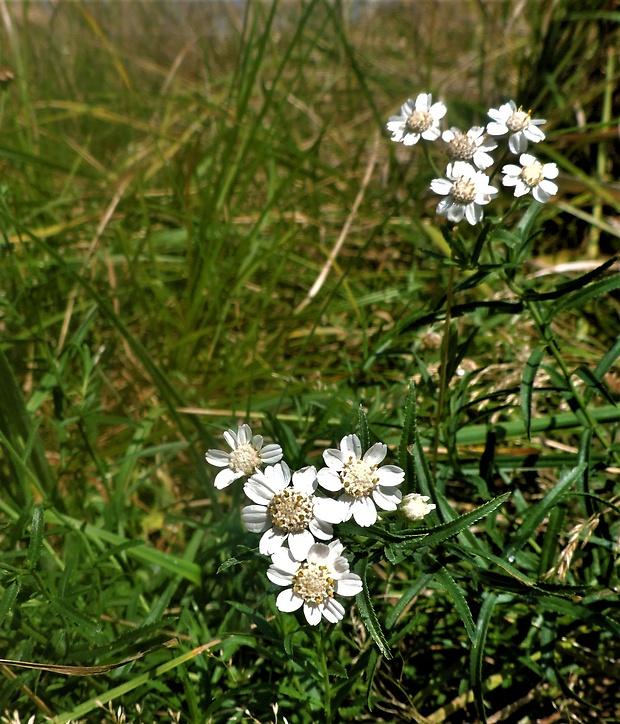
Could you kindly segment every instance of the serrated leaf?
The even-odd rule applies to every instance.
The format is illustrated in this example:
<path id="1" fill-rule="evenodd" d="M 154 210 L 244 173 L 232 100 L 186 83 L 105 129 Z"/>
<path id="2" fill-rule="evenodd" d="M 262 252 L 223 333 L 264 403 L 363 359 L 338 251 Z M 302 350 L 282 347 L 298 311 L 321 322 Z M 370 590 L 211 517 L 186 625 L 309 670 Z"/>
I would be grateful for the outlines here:
<path id="1" fill-rule="evenodd" d="M 366 572 L 368 564 L 368 559 L 365 559 L 356 566 L 356 571 L 362 580 L 363 586 L 363 590 L 357 597 L 357 603 L 359 611 L 368 632 L 371 636 L 382 654 L 387 659 L 392 659 L 392 654 L 389 645 L 380 625 L 369 594 L 366 578 Z"/>
<path id="2" fill-rule="evenodd" d="M 608 402 L 613 405 L 616 405 L 615 401 L 603 383 L 597 377 L 595 373 L 584 364 L 583 364 L 576 368 L 574 373 L 585 382 L 590 392 L 596 392 Z"/>
<path id="3" fill-rule="evenodd" d="M 474 646 L 477 640 L 475 626 L 472 615 L 463 593 L 460 588 L 444 567 L 434 572 L 435 577 L 448 592 L 465 627 L 468 637 Z"/>
<path id="4" fill-rule="evenodd" d="M 358 414 L 359 436 L 360 441 L 363 451 L 367 451 L 370 446 L 370 437 L 367 419 L 365 412 L 361 403 L 358 408 Z"/>

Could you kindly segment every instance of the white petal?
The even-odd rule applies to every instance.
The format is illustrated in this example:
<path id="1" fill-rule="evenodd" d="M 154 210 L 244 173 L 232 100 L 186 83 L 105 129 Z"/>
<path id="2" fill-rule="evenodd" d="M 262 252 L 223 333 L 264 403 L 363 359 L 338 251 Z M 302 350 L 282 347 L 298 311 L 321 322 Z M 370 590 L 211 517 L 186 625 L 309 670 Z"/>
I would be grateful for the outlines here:
<path id="1" fill-rule="evenodd" d="M 356 523 L 362 527 L 366 527 L 374 524 L 377 519 L 377 511 L 375 505 L 370 497 L 364 497 L 355 501 L 352 506 L 352 513 Z"/>
<path id="2" fill-rule="evenodd" d="M 526 150 L 527 146 L 527 139 L 523 132 L 519 130 L 519 132 L 512 134 L 509 138 L 509 149 L 513 154 L 518 155 L 522 153 Z"/>
<path id="3" fill-rule="evenodd" d="M 276 605 L 279 610 L 285 612 L 293 612 L 299 609 L 303 604 L 303 599 L 295 593 L 291 587 L 277 594 Z"/>
<path id="4" fill-rule="evenodd" d="M 272 500 L 276 491 L 274 491 L 269 487 L 268 483 L 265 479 L 265 484 L 255 473 L 244 485 L 244 492 L 248 498 L 258 505 L 268 506 Z"/>
<path id="5" fill-rule="evenodd" d="M 266 507 L 261 505 L 250 505 L 244 507 L 241 512 L 242 522 L 247 530 L 254 533 L 260 533 L 266 530 L 271 524 L 271 518 Z"/>
<path id="6" fill-rule="evenodd" d="M 274 567 L 280 571 L 292 575 L 296 574 L 299 568 L 300 562 L 295 560 L 290 550 L 284 548 L 280 548 L 274 552 L 271 557 L 272 561 L 272 567 Z"/>
<path id="7" fill-rule="evenodd" d="M 307 530 L 288 534 L 288 544 L 291 551 L 294 556 L 298 561 L 302 561 L 306 559 L 310 549 L 315 543 L 314 537 L 311 532 Z"/>
<path id="8" fill-rule="evenodd" d="M 508 128 L 505 123 L 498 120 L 490 122 L 487 126 L 487 133 L 493 136 L 500 136 L 504 135 L 508 132 Z"/>
<path id="9" fill-rule="evenodd" d="M 351 458 L 355 460 L 361 459 L 362 450 L 360 441 L 357 435 L 351 434 L 346 436 L 341 440 L 340 447 L 342 454 L 342 459 L 346 462 Z"/>
<path id="10" fill-rule="evenodd" d="M 379 442 L 371 446 L 363 456 L 363 460 L 370 465 L 379 465 L 383 461 L 387 454 L 387 445 Z"/>
<path id="11" fill-rule="evenodd" d="M 213 450 L 208 450 L 205 454 L 205 458 L 207 462 L 215 466 L 220 467 L 224 467 L 228 466 L 229 462 L 229 454 L 219 450 L 211 449 Z"/>
<path id="12" fill-rule="evenodd" d="M 313 517 L 308 526 L 309 530 L 315 538 L 323 540 L 330 540 L 333 536 L 333 529 L 331 524 L 317 519 Z"/>
<path id="13" fill-rule="evenodd" d="M 342 470 L 344 466 L 344 464 L 341 451 L 332 448 L 324 451 L 323 454 L 323 458 L 326 464 L 329 468 L 338 472 Z"/>
<path id="14" fill-rule="evenodd" d="M 437 102 L 429 107 L 429 111 L 434 120 L 438 120 L 442 119 L 446 115 L 447 109 L 445 105 L 441 102 Z"/>
<path id="15" fill-rule="evenodd" d="M 483 151 L 479 150 L 474 153 L 474 155 L 472 159 L 474 163 L 479 169 L 484 170 L 490 167 L 494 163 L 494 159 L 487 153 Z"/>
<path id="16" fill-rule="evenodd" d="M 515 197 L 519 197 L 525 195 L 530 191 L 531 187 L 526 184 L 522 179 L 517 179 L 517 182 L 515 186 Z"/>
<path id="17" fill-rule="evenodd" d="M 237 445 L 240 446 L 248 443 L 252 438 L 252 432 L 250 426 L 247 424 L 243 424 L 238 427 L 237 436 Z"/>
<path id="18" fill-rule="evenodd" d="M 303 611 L 306 619 L 309 624 L 315 626 L 320 622 L 321 618 L 321 610 L 318 605 L 305 603 L 304 602 Z"/>
<path id="19" fill-rule="evenodd" d="M 436 126 L 432 126 L 421 133 L 421 137 L 426 140 L 430 141 L 434 141 L 439 137 L 441 133 L 440 129 Z"/>
<path id="20" fill-rule="evenodd" d="M 282 460 L 283 455 L 283 451 L 280 445 L 274 444 L 270 444 L 265 446 L 260 449 L 260 457 L 263 462 L 268 465 L 272 465 Z"/>
<path id="21" fill-rule="evenodd" d="M 443 196 L 447 195 L 451 192 L 453 184 L 446 179 L 439 178 L 431 181 L 430 186 L 431 190 L 436 193 Z"/>
<path id="22" fill-rule="evenodd" d="M 287 534 L 276 528 L 269 528 L 260 539 L 259 548 L 259 552 L 263 555 L 272 555 L 282 547 L 287 537 Z"/>
<path id="23" fill-rule="evenodd" d="M 337 581 L 335 585 L 335 589 L 338 595 L 349 597 L 359 594 L 363 590 L 362 579 L 356 574 L 351 572 L 345 574 L 340 578 Z"/>
<path id="24" fill-rule="evenodd" d="M 330 552 L 331 560 L 334 560 L 341 556 L 344 549 L 344 546 L 339 539 L 335 539 L 328 544 L 328 547 Z M 348 561 L 347 566 L 348 568 Z"/>
<path id="25" fill-rule="evenodd" d="M 448 212 L 452 205 L 452 201 L 451 198 L 444 198 L 437 204 L 436 212 L 441 215 L 447 215 Z"/>
<path id="26" fill-rule="evenodd" d="M 403 143 L 406 146 L 411 146 L 417 144 L 420 138 L 420 134 L 414 133 L 409 133 L 404 136 Z"/>
<path id="27" fill-rule="evenodd" d="M 343 516 L 345 513 L 345 509 L 343 505 L 340 501 L 329 498 L 318 498 L 317 496 L 314 500 L 314 513 L 315 517 L 327 523 L 337 524 L 343 521 Z"/>
<path id="28" fill-rule="evenodd" d="M 457 223 L 461 221 L 465 215 L 465 209 L 466 207 L 462 204 L 452 202 L 451 206 L 448 209 L 447 217 L 451 222 Z"/>
<path id="29" fill-rule="evenodd" d="M 455 132 L 459 130 L 460 129 L 454 128 L 450 128 L 452 129 L 447 130 L 442 133 L 442 140 L 448 143 L 453 140 L 454 140 L 455 136 Z"/>
<path id="30" fill-rule="evenodd" d="M 531 165 L 537 163 L 537 159 L 531 154 L 524 153 L 519 156 L 519 161 L 523 167 Z"/>
<path id="31" fill-rule="evenodd" d="M 534 199 L 540 203 L 544 203 L 549 200 L 549 198 L 554 194 L 550 194 L 541 187 L 542 184 L 532 189 L 532 194 Z"/>
<path id="32" fill-rule="evenodd" d="M 307 557 L 307 561 L 323 564 L 329 561 L 329 560 L 332 555 L 332 551 L 328 545 L 321 543 L 313 543 L 308 552 Z"/>
<path id="33" fill-rule="evenodd" d="M 402 494 L 400 490 L 396 489 L 376 487 L 372 492 L 372 497 L 375 503 L 380 509 L 388 511 L 396 510 L 402 498 Z"/>
<path id="34" fill-rule="evenodd" d="M 432 94 L 426 94 L 422 93 L 417 96 L 415 103 L 415 110 L 425 110 L 425 111 L 429 110 L 430 106 L 432 102 Z"/>
<path id="35" fill-rule="evenodd" d="M 527 128 L 522 131 L 527 139 L 534 143 L 537 143 L 545 139 L 545 134 L 535 125 L 531 125 Z"/>
<path id="36" fill-rule="evenodd" d="M 229 468 L 225 468 L 220 471 L 217 475 L 214 481 L 214 487 L 219 490 L 226 488 L 236 480 L 244 475 L 242 472 L 235 472 Z"/>
<path id="37" fill-rule="evenodd" d="M 466 220 L 472 225 L 474 225 L 482 220 L 484 215 L 483 209 L 476 203 L 471 203 L 466 207 L 465 212 Z"/>
<path id="38" fill-rule="evenodd" d="M 323 605 L 322 616 L 330 623 L 337 624 L 344 616 L 344 607 L 339 602 L 334 599 L 328 599 Z"/>
<path id="39" fill-rule="evenodd" d="M 558 190 L 558 185 L 550 181 L 543 179 L 539 184 L 538 188 L 542 190 L 550 196 L 557 194 Z"/>
<path id="40" fill-rule="evenodd" d="M 319 485 L 328 491 L 335 492 L 343 488 L 343 484 L 341 479 L 337 472 L 329 468 L 323 468 L 318 471 L 317 477 Z"/>
<path id="41" fill-rule="evenodd" d="M 223 433 L 223 436 L 228 445 L 234 450 L 237 446 L 237 434 L 232 430 L 228 430 Z"/>
<path id="42" fill-rule="evenodd" d="M 545 178 L 550 179 L 556 179 L 560 171 L 555 163 L 547 163 L 542 165 L 542 172 Z"/>
<path id="43" fill-rule="evenodd" d="M 317 472 L 315 466 L 307 466 L 292 474 L 292 484 L 294 489 L 304 494 L 311 495 L 315 492 L 318 484 L 317 477 Z"/>
<path id="44" fill-rule="evenodd" d="M 381 486 L 395 486 L 399 485 L 403 482 L 405 475 L 404 471 L 400 467 L 393 465 L 386 465 L 378 469 L 376 474 Z"/>
<path id="45" fill-rule="evenodd" d="M 264 439 L 262 435 L 256 435 L 253 436 L 251 440 L 251 444 L 257 451 L 261 449 L 263 446 Z"/>
<path id="46" fill-rule="evenodd" d="M 272 565 L 268 569 L 266 573 L 268 579 L 273 583 L 277 585 L 284 586 L 290 586 L 293 579 L 294 573 L 289 573 L 278 568 Z"/>

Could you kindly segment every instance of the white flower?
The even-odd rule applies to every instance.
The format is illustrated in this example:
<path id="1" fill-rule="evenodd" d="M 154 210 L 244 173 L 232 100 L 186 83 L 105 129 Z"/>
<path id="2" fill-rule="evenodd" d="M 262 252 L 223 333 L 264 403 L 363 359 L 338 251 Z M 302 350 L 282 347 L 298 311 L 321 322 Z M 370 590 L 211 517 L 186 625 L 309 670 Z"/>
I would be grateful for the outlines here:
<path id="1" fill-rule="evenodd" d="M 425 496 L 417 493 L 414 493 L 404 496 L 400 509 L 409 519 L 416 521 L 421 520 L 429 513 L 436 508 L 436 504 L 429 504 L 429 496 Z"/>
<path id="2" fill-rule="evenodd" d="M 503 167 L 502 171 L 503 175 L 502 184 L 509 187 L 514 186 L 514 194 L 516 198 L 531 192 L 535 200 L 542 203 L 546 202 L 549 198 L 557 193 L 558 185 L 547 179 L 556 179 L 559 172 L 556 163 L 541 163 L 533 156 L 529 154 L 521 154 L 519 161 L 521 165 L 509 164 Z"/>
<path id="3" fill-rule="evenodd" d="M 439 127 L 441 119 L 445 116 L 447 110 L 444 104 L 440 102 L 432 103 L 432 95 L 423 93 L 418 95 L 415 101 L 409 99 L 402 105 L 400 115 L 390 117 L 387 124 L 387 130 L 392 133 L 391 141 L 401 142 L 406 146 L 415 145 L 422 138 L 429 141 L 434 141 L 440 136 L 441 132 Z"/>
<path id="4" fill-rule="evenodd" d="M 279 548 L 272 556 L 272 563 L 267 572 L 268 579 L 277 585 L 290 587 L 280 593 L 276 600 L 277 609 L 284 612 L 293 612 L 302 607 L 307 622 L 311 625 L 317 625 L 323 616 L 329 623 L 336 623 L 344 617 L 344 607 L 333 597 L 337 595 L 352 597 L 361 592 L 363 587 L 361 579 L 357 574 L 350 572 L 348 560 L 342 556 L 343 546 L 338 539 L 329 544 L 316 543 L 309 548 L 306 562 L 297 561 L 292 552 L 285 548 Z"/>
<path id="5" fill-rule="evenodd" d="M 487 133 L 493 136 L 502 136 L 510 132 L 508 144 L 510 151 L 514 154 L 521 154 L 527 149 L 528 141 L 535 143 L 544 140 L 545 135 L 537 126 L 545 123 L 545 119 L 534 119 L 530 118 L 531 111 L 524 112 L 520 106 L 517 110 L 516 103 L 512 100 L 505 104 L 501 105 L 499 109 L 490 108 L 488 114 L 492 121 L 487 124 Z"/>
<path id="6" fill-rule="evenodd" d="M 404 481 L 404 472 L 400 467 L 389 465 L 378 467 L 387 454 L 387 446 L 382 443 L 376 443 L 362 456 L 361 444 L 357 435 L 351 434 L 341 440 L 340 449 L 328 449 L 322 454 L 328 467 L 318 471 L 318 483 L 327 490 L 334 492 L 344 489 L 344 494 L 340 496 L 339 501 L 343 507 L 343 521 L 347 521 L 353 516 L 357 524 L 363 527 L 373 525 L 377 519 L 377 507 L 384 510 L 395 510 L 403 497 L 401 491 L 394 488 Z"/>
<path id="7" fill-rule="evenodd" d="M 287 541 L 291 551 L 297 560 L 304 560 L 316 539 L 329 540 L 334 536 L 331 523 L 341 522 L 341 508 L 336 500 L 316 497 L 314 493 L 318 485 L 316 469 L 312 466 L 307 467 L 292 474 L 286 463 L 282 462 L 255 474 L 244 484 L 244 492 L 256 504 L 243 507 L 241 515 L 245 527 L 252 532 L 259 533 L 264 532 L 259 544 L 260 554 L 271 555 Z"/>
<path id="8" fill-rule="evenodd" d="M 498 192 L 496 188 L 490 185 L 488 177 L 485 173 L 478 171 L 471 165 L 462 161 L 457 161 L 448 165 L 446 173 L 447 179 L 434 179 L 429 186 L 435 193 L 448 197 L 438 202 L 437 213 L 447 217 L 450 221 L 458 223 L 465 217 L 472 226 L 481 221 L 484 215 L 481 206 L 489 203 Z"/>
<path id="9" fill-rule="evenodd" d="M 497 144 L 492 140 L 484 136 L 484 127 L 472 127 L 465 133 L 461 132 L 458 128 L 453 127 L 443 132 L 442 136 L 442 140 L 447 143 L 447 152 L 451 161 L 463 161 L 472 162 L 477 168 L 484 170 L 490 167 L 493 163 L 493 158 L 488 152 L 497 148 Z"/>
<path id="10" fill-rule="evenodd" d="M 238 426 L 237 434 L 232 430 L 227 430 L 224 434 L 225 440 L 232 449 L 230 453 L 223 452 L 219 450 L 208 450 L 205 455 L 206 461 L 215 466 L 223 468 L 217 475 L 214 482 L 215 488 L 220 489 L 226 488 L 235 480 L 242 477 L 252 475 L 262 464 L 273 465 L 282 459 L 283 453 L 282 449 L 278 444 L 263 445 L 263 437 L 259 435 L 252 436 L 250 425 L 243 424 Z"/>

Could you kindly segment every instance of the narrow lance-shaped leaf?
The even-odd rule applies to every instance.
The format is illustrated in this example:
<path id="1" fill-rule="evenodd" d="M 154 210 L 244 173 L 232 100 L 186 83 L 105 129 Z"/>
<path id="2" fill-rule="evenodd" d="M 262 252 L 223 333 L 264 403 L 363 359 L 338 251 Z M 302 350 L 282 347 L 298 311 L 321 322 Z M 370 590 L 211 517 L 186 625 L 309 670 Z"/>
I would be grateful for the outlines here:
<path id="1" fill-rule="evenodd" d="M 363 585 L 363 589 L 357 598 L 357 602 L 359 610 L 367 630 L 377 645 L 383 656 L 387 659 L 392 659 L 392 654 L 389 645 L 380 625 L 369 594 L 366 578 L 366 572 L 368 564 L 368 559 L 364 559 L 356 568 L 356 572 L 360 575 Z"/>
<path id="2" fill-rule="evenodd" d="M 524 369 L 521 387 L 521 407 L 527 438 L 530 439 L 531 435 L 531 407 L 534 383 L 537 372 L 541 362 L 545 354 L 545 348 L 542 346 L 538 346 L 531 353 Z"/>

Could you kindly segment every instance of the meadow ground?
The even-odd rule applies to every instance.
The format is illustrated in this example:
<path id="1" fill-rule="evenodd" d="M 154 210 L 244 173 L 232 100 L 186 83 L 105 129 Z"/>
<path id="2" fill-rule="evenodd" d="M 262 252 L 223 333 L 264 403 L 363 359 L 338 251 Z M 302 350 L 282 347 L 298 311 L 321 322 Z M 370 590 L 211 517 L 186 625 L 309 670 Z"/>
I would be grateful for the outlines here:
<path id="1" fill-rule="evenodd" d="M 458 0 L 373 3 L 312 0 L 302 3 L 120 2 L 0 2 L 0 642 L 0 722 L 111 722 L 450 722 L 616 722 L 620 720 L 618 556 L 620 444 L 619 314 L 620 146 L 618 139 L 618 11 L 613 0 Z M 206 450 L 229 450 L 222 434 L 244 423 L 276 445 L 293 471 L 316 465 L 322 505 L 345 481 L 367 507 L 334 528 L 351 568 L 324 558 L 340 585 L 343 621 L 309 625 L 302 611 L 284 612 L 284 573 L 266 575 L 272 559 L 258 551 L 260 537 L 242 523 L 243 479 L 219 490 Z M 393 142 L 385 125 L 404 102 L 429 92 L 448 108 L 441 128 L 487 126 L 489 112 L 513 100 L 542 124 L 545 138 L 527 148 L 545 164 L 559 190 L 543 203 L 533 199 L 537 179 L 516 199 L 503 169 L 519 162 L 498 135 L 488 178 L 497 191 L 479 198 L 474 224 L 437 214 L 438 201 L 468 194 L 481 178 L 446 181 L 445 141 Z M 404 481 L 378 489 L 390 473 L 359 460 L 339 474 L 336 449 L 352 433 L 366 450 L 379 440 L 387 445 L 386 463 L 404 470 Z M 396 490 L 426 495 L 434 508 L 414 522 L 395 509 Z"/>

